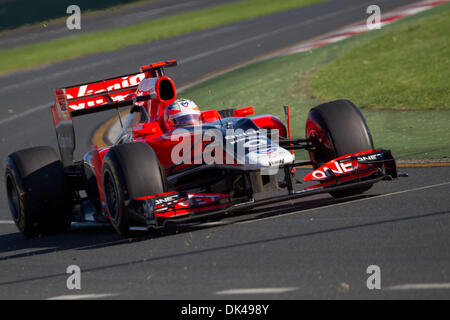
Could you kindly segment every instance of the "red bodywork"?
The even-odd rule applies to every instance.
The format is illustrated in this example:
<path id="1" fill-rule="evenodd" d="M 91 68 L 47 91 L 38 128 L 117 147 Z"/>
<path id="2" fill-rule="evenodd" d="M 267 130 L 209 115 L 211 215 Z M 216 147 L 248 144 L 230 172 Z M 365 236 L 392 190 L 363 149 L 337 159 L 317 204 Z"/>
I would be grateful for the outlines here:
<path id="1" fill-rule="evenodd" d="M 141 67 L 140 72 L 100 81 L 82 84 L 55 90 L 55 104 L 51 107 L 55 127 L 59 126 L 61 122 L 72 121 L 72 115 L 93 110 L 111 103 L 134 99 L 134 98 L 148 95 L 152 98 L 135 104 L 143 106 L 150 117 L 150 122 L 138 122 L 132 129 L 132 142 L 145 142 L 155 150 L 161 164 L 166 168 L 174 164 L 171 158 L 172 149 L 180 142 L 176 139 L 171 139 L 170 131 L 175 128 L 169 126 L 164 120 L 164 109 L 176 99 L 176 88 L 171 78 L 162 75 L 159 68 L 168 67 L 176 61 L 168 61 Z M 186 205 L 190 202 L 177 202 L 175 206 L 177 215 L 181 215 L 206 210 L 218 209 L 227 206 L 227 204 L 215 204 L 220 200 L 226 199 L 228 195 L 195 194 L 191 193 L 187 195 L 190 200 L 191 205 Z M 110 147 L 99 148 L 98 146 L 91 146 L 90 166 L 94 169 L 101 202 L 105 202 L 102 184 L 102 165 L 103 159 Z M 259 127 L 265 129 L 277 129 L 281 137 L 286 137 L 287 133 L 286 127 L 278 118 L 270 115 L 252 117 L 253 122 Z M 206 110 L 201 112 L 201 119 L 203 123 L 213 122 L 222 118 L 217 110 Z M 255 114 L 252 106 L 234 110 L 234 117 L 243 117 Z M 167 218 L 176 212 L 163 208 L 155 208 L 155 214 Z M 148 196 L 139 200 L 168 196 L 173 193 Z M 195 200 L 196 206 L 191 206 Z M 182 165 L 177 169 L 183 169 Z"/>

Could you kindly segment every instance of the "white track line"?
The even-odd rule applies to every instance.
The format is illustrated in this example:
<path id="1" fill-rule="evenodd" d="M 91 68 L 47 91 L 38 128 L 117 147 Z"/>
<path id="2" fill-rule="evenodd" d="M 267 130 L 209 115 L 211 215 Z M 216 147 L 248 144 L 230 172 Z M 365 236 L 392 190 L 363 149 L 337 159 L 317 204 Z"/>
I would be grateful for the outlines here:
<path id="1" fill-rule="evenodd" d="M 21 113 L 15 114 L 6 118 L 2 119 L 0 119 L 0 124 L 1 124 L 14 120 L 19 119 L 25 116 L 29 115 L 38 111 L 41 111 L 47 109 L 48 109 L 50 113 L 50 106 L 54 103 L 52 102 L 48 102 L 48 103 L 29 109 Z"/>
<path id="2" fill-rule="evenodd" d="M 353 200 L 348 202 L 344 202 L 325 206 L 298 211 L 269 217 L 258 219 L 244 221 L 240 222 L 236 222 L 235 224 L 243 224 L 266 220 L 270 219 L 274 219 L 291 215 L 297 214 L 301 214 L 312 211 L 317 210 L 330 208 L 349 204 L 353 204 L 359 202 L 386 197 L 397 195 L 409 192 L 421 191 L 426 189 L 438 187 L 446 185 L 450 185 L 450 180 L 449 182 L 445 182 L 437 184 L 420 187 L 415 188 L 401 191 L 384 194 L 367 198 Z"/>
<path id="3" fill-rule="evenodd" d="M 14 221 L 12 220 L 0 220 L 0 224 L 14 224 Z"/>
<path id="4" fill-rule="evenodd" d="M 104 294 L 89 294 L 69 295 L 64 295 L 52 297 L 47 299 L 48 300 L 74 300 L 91 299 L 95 299 L 108 298 L 113 296 L 117 296 L 117 294 L 106 293 Z"/>
<path id="5" fill-rule="evenodd" d="M 392 286 L 385 288 L 382 289 L 384 290 L 425 290 L 446 289 L 450 289 L 450 283 L 424 283 L 420 284 L 405 284 Z"/>
<path id="6" fill-rule="evenodd" d="M 288 292 L 298 290 L 298 287 L 274 287 L 270 288 L 251 288 L 231 289 L 214 292 L 215 295 L 229 295 L 250 294 L 275 294 Z"/>

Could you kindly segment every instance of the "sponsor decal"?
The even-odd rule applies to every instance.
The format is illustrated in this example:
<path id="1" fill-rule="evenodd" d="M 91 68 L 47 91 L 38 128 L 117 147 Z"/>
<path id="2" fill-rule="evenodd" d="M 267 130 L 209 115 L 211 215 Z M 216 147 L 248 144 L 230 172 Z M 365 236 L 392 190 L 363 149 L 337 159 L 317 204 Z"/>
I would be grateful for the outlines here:
<path id="1" fill-rule="evenodd" d="M 322 179 L 337 175 L 341 175 L 356 170 L 353 166 L 352 161 L 346 162 L 340 162 L 334 161 L 312 172 L 312 176 L 317 179 Z"/>
<path id="2" fill-rule="evenodd" d="M 155 199 L 155 206 L 157 205 L 161 205 L 169 203 L 178 199 L 180 195 L 176 194 L 174 195 L 173 195 L 158 199 Z"/>
<path id="3" fill-rule="evenodd" d="M 363 156 L 358 156 L 357 159 L 359 161 L 370 161 L 382 159 L 382 154 L 375 154 L 371 155 Z"/>
<path id="4" fill-rule="evenodd" d="M 254 129 L 250 129 L 246 131 L 244 131 L 240 129 L 238 129 L 235 131 L 231 129 L 227 129 L 227 135 L 225 136 L 225 140 L 229 141 L 229 143 L 234 144 L 244 141 L 248 141 L 257 139 L 262 137 L 257 137 L 260 135 L 259 132 Z"/>
<path id="5" fill-rule="evenodd" d="M 145 77 L 145 73 L 141 73 L 93 83 L 65 89 L 69 107 L 71 111 L 78 110 L 101 105 L 110 102 L 114 102 L 132 98 L 136 94 L 136 90 L 135 86 L 139 84 Z M 118 92 L 113 92 L 116 90 L 120 90 L 125 88 L 125 90 Z M 76 101 L 69 101 L 73 99 Z"/>
<path id="6" fill-rule="evenodd" d="M 270 160 L 268 161 L 269 165 L 269 166 L 273 166 L 278 165 L 278 166 L 284 164 L 284 159 L 282 158 L 281 158 L 274 160 Z"/>
<path id="7" fill-rule="evenodd" d="M 269 156 L 269 157 L 274 155 L 274 153 L 277 154 L 280 149 L 279 147 L 275 146 L 270 146 L 266 149 L 260 149 L 254 152 L 258 153 L 256 154 L 261 154 Z"/>

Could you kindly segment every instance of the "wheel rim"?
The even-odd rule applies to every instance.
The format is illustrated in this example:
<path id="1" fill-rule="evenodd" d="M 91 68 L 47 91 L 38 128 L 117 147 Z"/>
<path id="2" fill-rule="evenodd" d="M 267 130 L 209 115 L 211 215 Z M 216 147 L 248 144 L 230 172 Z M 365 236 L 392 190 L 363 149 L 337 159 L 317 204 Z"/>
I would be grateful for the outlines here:
<path id="1" fill-rule="evenodd" d="M 118 195 L 116 185 L 113 179 L 109 173 L 105 173 L 104 182 L 104 191 L 109 214 L 112 220 L 116 221 L 118 216 Z"/>
<path id="2" fill-rule="evenodd" d="M 20 217 L 20 202 L 17 187 L 13 179 L 9 176 L 7 179 L 7 193 L 8 201 L 12 215 L 12 216 L 15 221 L 19 221 Z"/>

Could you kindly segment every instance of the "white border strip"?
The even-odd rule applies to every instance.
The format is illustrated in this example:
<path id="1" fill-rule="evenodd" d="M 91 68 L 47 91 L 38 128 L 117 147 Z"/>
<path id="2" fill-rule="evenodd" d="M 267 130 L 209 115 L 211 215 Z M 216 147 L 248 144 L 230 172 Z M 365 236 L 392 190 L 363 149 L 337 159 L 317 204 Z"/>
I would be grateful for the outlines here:
<path id="1" fill-rule="evenodd" d="M 51 297 L 46 300 L 74 300 L 91 299 L 95 299 L 108 298 L 113 296 L 117 296 L 119 294 L 105 293 L 103 294 L 89 294 L 69 295 L 64 295 L 52 297 Z"/>
<path id="2" fill-rule="evenodd" d="M 0 224 L 14 224 L 14 221 L 12 220 L 0 220 Z"/>
<path id="3" fill-rule="evenodd" d="M 215 295 L 233 295 L 254 294 L 276 294 L 288 292 L 297 290 L 300 288 L 296 287 L 273 287 L 269 288 L 251 288 L 231 289 L 214 292 Z"/>
<path id="4" fill-rule="evenodd" d="M 437 290 L 444 289 L 450 289 L 450 283 L 423 283 L 421 284 L 405 284 L 392 286 L 382 289 L 385 290 L 432 290 L 439 289 Z"/>
<path id="5" fill-rule="evenodd" d="M 283 56 L 311 50 L 315 48 L 324 46 L 328 44 L 343 40 L 352 36 L 370 31 L 365 24 L 357 24 L 330 34 L 326 36 L 318 38 L 313 41 L 307 42 L 275 53 L 268 58 Z M 450 0 L 427 0 L 422 2 L 413 4 L 400 10 L 395 10 L 381 16 L 381 25 L 384 26 L 392 23 L 402 18 L 416 14 L 432 8 L 438 5 L 450 2 Z"/>

